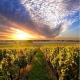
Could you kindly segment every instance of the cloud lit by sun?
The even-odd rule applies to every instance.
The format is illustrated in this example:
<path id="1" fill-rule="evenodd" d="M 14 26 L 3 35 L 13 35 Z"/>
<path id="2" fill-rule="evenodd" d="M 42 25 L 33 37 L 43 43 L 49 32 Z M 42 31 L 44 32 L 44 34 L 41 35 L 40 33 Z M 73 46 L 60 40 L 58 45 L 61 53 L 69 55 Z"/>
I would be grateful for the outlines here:
<path id="1" fill-rule="evenodd" d="M 79 0 L 0 0 L 0 40 L 40 40 L 51 39 L 51 40 L 58 39 L 79 39 L 79 25 L 80 19 L 79 14 L 80 8 L 79 4 Z"/>

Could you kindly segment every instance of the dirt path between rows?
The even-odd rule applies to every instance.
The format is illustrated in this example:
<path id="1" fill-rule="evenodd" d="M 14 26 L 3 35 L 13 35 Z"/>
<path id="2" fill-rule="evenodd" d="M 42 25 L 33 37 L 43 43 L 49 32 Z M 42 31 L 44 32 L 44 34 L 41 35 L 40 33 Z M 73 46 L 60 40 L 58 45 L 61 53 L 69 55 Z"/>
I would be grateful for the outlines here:
<path id="1" fill-rule="evenodd" d="M 32 67 L 32 64 L 33 66 L 36 56 L 36 54 L 35 54 L 32 59 L 30 64 L 27 65 L 24 69 L 25 70 L 21 69 L 20 71 L 20 75 L 23 76 L 24 74 L 25 77 L 29 75 L 27 74 L 31 71 Z M 53 72 L 52 68 L 49 66 L 51 65 L 49 65 L 47 60 L 45 60 L 46 63 L 46 69 L 47 69 L 50 76 L 52 80 L 57 80 L 56 75 L 55 77 L 55 72 Z M 45 59 L 44 54 L 43 57 Z M 22 80 L 22 79 L 21 78 L 21 80 Z"/>
<path id="2" fill-rule="evenodd" d="M 48 61 L 45 59 L 44 54 L 43 57 L 44 57 L 46 64 L 46 68 L 48 70 L 48 72 L 51 78 L 52 78 L 52 80 L 57 80 L 57 77 L 55 76 L 55 72 L 52 69 L 49 64 Z M 43 53 L 42 53 L 43 54 Z"/>
<path id="3" fill-rule="evenodd" d="M 47 61 L 46 62 L 46 69 L 47 69 L 49 74 L 52 79 L 53 80 L 57 80 L 57 78 L 54 74 L 56 73 L 54 72 L 53 71 Z"/>

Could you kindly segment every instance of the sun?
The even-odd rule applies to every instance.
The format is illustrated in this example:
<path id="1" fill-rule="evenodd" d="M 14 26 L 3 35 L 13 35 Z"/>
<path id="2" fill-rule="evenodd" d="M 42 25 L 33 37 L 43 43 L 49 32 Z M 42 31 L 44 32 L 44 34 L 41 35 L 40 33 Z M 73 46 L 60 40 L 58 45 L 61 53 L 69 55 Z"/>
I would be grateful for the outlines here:
<path id="1" fill-rule="evenodd" d="M 16 34 L 15 33 L 14 38 L 21 40 L 24 40 L 29 38 L 27 34 L 23 33 L 19 33 L 21 34 Z"/>
<path id="2" fill-rule="evenodd" d="M 16 31 L 11 37 L 16 40 L 27 40 L 32 38 L 36 38 L 35 37 L 28 33 L 17 29 L 14 31 Z"/>

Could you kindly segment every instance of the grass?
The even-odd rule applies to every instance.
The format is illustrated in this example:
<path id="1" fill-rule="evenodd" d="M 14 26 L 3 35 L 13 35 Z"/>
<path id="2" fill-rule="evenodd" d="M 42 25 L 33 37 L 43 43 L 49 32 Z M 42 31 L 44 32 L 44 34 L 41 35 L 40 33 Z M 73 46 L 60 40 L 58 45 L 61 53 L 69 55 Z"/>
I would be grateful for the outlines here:
<path id="1" fill-rule="evenodd" d="M 0 49 L 16 49 L 14 48 L 18 49 L 22 49 L 26 47 L 37 47 L 39 46 L 29 43 L 27 44 L 0 44 Z"/>
<path id="2" fill-rule="evenodd" d="M 49 76 L 48 72 L 46 68 L 46 64 L 42 54 L 41 55 L 41 51 L 39 49 L 36 55 L 35 60 L 36 61 L 34 61 L 32 70 L 30 71 L 28 80 L 51 80 L 50 75 Z"/>
<path id="3" fill-rule="evenodd" d="M 45 44 L 47 43 L 41 44 L 36 44 L 30 43 L 26 43 L 20 44 L 16 43 L 14 44 L 0 44 L 0 49 L 16 49 L 14 48 L 19 49 L 21 49 L 27 47 L 50 47 L 48 48 L 52 47 L 63 46 L 80 46 L 80 44 L 78 43 L 55 43 L 49 44 L 51 43 Z"/>

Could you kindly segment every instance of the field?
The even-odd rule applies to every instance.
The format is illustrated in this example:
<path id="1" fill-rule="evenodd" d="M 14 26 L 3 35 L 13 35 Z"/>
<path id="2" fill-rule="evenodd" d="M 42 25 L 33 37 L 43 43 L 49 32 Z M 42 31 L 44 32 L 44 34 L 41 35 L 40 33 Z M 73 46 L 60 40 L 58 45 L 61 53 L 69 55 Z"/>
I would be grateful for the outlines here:
<path id="1" fill-rule="evenodd" d="M 28 43 L 22 44 L 16 43 L 18 44 L 1 44 L 0 47 L 0 80 L 79 80 L 79 61 L 80 53 L 79 55 L 80 51 L 80 44 L 76 43 L 46 43 L 47 44 L 43 43 L 42 44 L 38 43 Z"/>

